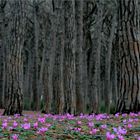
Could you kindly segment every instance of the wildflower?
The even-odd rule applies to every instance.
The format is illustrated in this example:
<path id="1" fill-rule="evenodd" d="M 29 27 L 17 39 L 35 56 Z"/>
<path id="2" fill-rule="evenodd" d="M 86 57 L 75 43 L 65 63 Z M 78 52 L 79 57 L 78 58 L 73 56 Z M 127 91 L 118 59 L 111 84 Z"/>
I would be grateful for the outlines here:
<path id="1" fill-rule="evenodd" d="M 107 125 L 105 124 L 103 125 L 101 125 L 102 130 L 103 129 L 106 129 L 107 127 Z"/>
<path id="2" fill-rule="evenodd" d="M 98 121 L 104 119 L 102 118 L 107 118 L 101 114 L 100 114 L 96 116 L 96 120 Z"/>
<path id="3" fill-rule="evenodd" d="M 38 122 L 43 123 L 45 123 L 45 118 L 41 117 L 39 119 L 38 117 Z"/>
<path id="4" fill-rule="evenodd" d="M 28 119 L 26 118 L 24 118 L 24 122 L 28 122 Z"/>
<path id="5" fill-rule="evenodd" d="M 125 113 L 121 115 L 123 116 L 121 117 L 126 117 L 128 115 Z"/>
<path id="6" fill-rule="evenodd" d="M 119 127 L 118 128 L 118 133 L 124 135 L 127 133 L 127 130 L 123 128 Z"/>
<path id="7" fill-rule="evenodd" d="M 135 117 L 139 115 L 136 114 L 131 112 L 129 115 L 131 117 Z"/>
<path id="8" fill-rule="evenodd" d="M 124 121 L 123 119 L 123 123 L 126 124 L 126 118 Z"/>
<path id="9" fill-rule="evenodd" d="M 47 130 L 48 132 L 48 128 L 44 127 L 40 127 L 42 128 L 39 128 L 37 133 L 40 134 L 44 134 Z"/>
<path id="10" fill-rule="evenodd" d="M 139 120 L 140 119 L 136 118 L 135 117 L 134 122 L 138 122 Z"/>
<path id="11" fill-rule="evenodd" d="M 16 118 L 19 118 L 20 116 L 20 114 L 14 114 L 15 119 Z"/>
<path id="12" fill-rule="evenodd" d="M 115 116 L 117 119 L 119 117 L 119 113 L 116 113 Z"/>
<path id="13" fill-rule="evenodd" d="M 80 125 L 83 123 L 80 121 L 78 121 L 77 124 Z"/>
<path id="14" fill-rule="evenodd" d="M 81 130 L 81 128 L 75 128 L 73 129 L 77 132 L 80 132 Z"/>
<path id="15" fill-rule="evenodd" d="M 132 128 L 132 124 L 128 124 L 127 126 L 128 128 Z"/>
<path id="16" fill-rule="evenodd" d="M 88 125 L 89 127 L 93 127 L 94 125 L 94 123 L 93 122 L 89 122 Z"/>
<path id="17" fill-rule="evenodd" d="M 15 120 L 13 123 L 13 128 L 15 128 L 19 125 L 18 124 Z"/>
<path id="18" fill-rule="evenodd" d="M 4 129 L 7 128 L 8 125 L 7 122 L 3 122 L 2 125 L 3 130 Z"/>
<path id="19" fill-rule="evenodd" d="M 23 129 L 24 128 L 26 130 L 30 129 L 30 123 L 26 123 L 21 125 Z"/>
<path id="20" fill-rule="evenodd" d="M 111 140 L 115 139 L 115 135 L 110 133 L 111 132 L 107 132 L 106 135 L 106 140 Z"/>
<path id="21" fill-rule="evenodd" d="M 46 126 L 49 127 L 52 125 L 48 123 L 47 124 L 46 122 Z"/>
<path id="22" fill-rule="evenodd" d="M 17 134 L 13 134 L 12 137 L 13 140 L 18 140 L 18 136 L 19 137 Z"/>
<path id="23" fill-rule="evenodd" d="M 131 122 L 129 123 L 133 122 L 133 119 L 129 119 L 128 122 Z"/>
<path id="24" fill-rule="evenodd" d="M 92 129 L 90 132 L 90 134 L 94 135 L 95 134 L 100 130 L 97 129 Z"/>
<path id="25" fill-rule="evenodd" d="M 118 130 L 117 128 L 113 128 L 113 131 L 119 135 L 125 135 L 127 132 L 127 130 L 123 128 L 119 127 L 118 126 Z"/>
<path id="26" fill-rule="evenodd" d="M 35 122 L 33 125 L 34 128 L 36 129 L 38 126 L 38 122 Z"/>
<path id="27" fill-rule="evenodd" d="M 10 126 L 8 129 L 10 131 L 14 128 Z"/>
<path id="28" fill-rule="evenodd" d="M 118 129 L 114 127 L 113 126 L 113 130 L 116 134 L 118 130 Z"/>
<path id="29" fill-rule="evenodd" d="M 125 140 L 123 136 L 122 135 L 118 135 L 118 140 Z"/>

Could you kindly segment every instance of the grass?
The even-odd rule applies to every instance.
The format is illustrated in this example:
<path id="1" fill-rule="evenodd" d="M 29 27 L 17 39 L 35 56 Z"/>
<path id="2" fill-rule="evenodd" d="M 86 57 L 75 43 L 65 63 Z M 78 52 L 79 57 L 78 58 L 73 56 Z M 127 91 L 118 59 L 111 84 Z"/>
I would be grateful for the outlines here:
<path id="1" fill-rule="evenodd" d="M 26 111 L 24 111 L 24 116 L 20 116 L 17 114 L 13 116 L 0 116 L 0 139 L 3 140 L 53 140 L 57 139 L 64 140 L 70 139 L 75 140 L 109 140 L 140 140 L 140 113 L 135 114 L 133 113 L 119 115 L 121 114 L 112 115 L 102 114 L 94 115 L 96 114 L 88 115 L 84 115 L 82 114 L 78 116 L 74 116 L 69 114 L 61 115 L 42 114 L 38 112 Z M 2 115 L 2 109 L 0 112 Z"/>

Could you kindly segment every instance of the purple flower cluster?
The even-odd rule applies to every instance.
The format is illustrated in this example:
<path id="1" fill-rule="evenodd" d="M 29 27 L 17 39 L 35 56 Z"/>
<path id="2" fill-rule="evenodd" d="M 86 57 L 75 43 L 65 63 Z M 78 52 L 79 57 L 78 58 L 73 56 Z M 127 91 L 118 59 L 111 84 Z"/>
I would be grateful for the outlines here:
<path id="1" fill-rule="evenodd" d="M 131 130 L 139 122 L 140 114 L 140 112 L 136 114 L 135 113 L 125 114 L 121 114 L 117 113 L 113 116 L 114 115 L 102 114 L 93 114 L 89 115 L 85 114 L 80 114 L 79 116 L 75 116 L 72 114 L 58 115 L 46 114 L 44 115 L 40 114 L 32 115 L 34 114 L 28 115 L 23 116 L 25 117 L 20 117 L 19 114 L 15 114 L 14 117 L 6 117 L 0 116 L 1 120 L 1 127 L 3 131 L 7 130 L 11 131 L 21 129 L 26 132 L 31 130 L 37 134 L 40 135 L 46 135 L 46 132 L 50 132 L 48 131 L 53 128 L 54 123 L 62 124 L 66 126 L 66 130 L 72 131 L 76 132 L 80 134 L 86 134 L 92 136 L 100 134 L 105 134 L 106 140 L 113 140 L 117 139 L 120 140 L 124 140 L 130 129 Z M 19 134 L 15 134 L 15 131 L 14 134 L 10 135 L 11 140 L 18 140 L 20 136 Z M 140 136 L 136 135 L 135 134 L 135 139 L 140 140 Z M 112 120 L 112 124 L 110 126 L 107 122 Z M 113 120 L 118 121 L 118 124 L 114 124 Z M 52 120 L 48 122 L 47 120 Z"/>

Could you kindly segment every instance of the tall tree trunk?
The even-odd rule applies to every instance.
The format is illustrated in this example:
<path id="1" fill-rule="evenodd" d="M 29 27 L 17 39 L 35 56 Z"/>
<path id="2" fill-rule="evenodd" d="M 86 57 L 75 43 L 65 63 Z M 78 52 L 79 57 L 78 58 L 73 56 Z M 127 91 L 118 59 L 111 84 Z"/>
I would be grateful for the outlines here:
<path id="1" fill-rule="evenodd" d="M 45 62 L 44 73 L 43 84 L 44 82 L 44 97 L 46 102 L 45 103 L 43 111 L 47 113 L 49 113 L 53 112 L 53 103 L 52 105 L 53 101 L 53 71 L 55 62 L 56 52 L 56 16 L 54 12 L 54 10 L 55 9 L 51 8 L 53 9 L 51 14 L 49 16 L 48 14 L 47 28 L 48 26 L 47 30 L 47 34 L 48 33 L 46 37 L 47 37 L 45 42 L 45 39 L 44 41 L 44 45 L 46 48 Z M 53 7 L 53 0 L 51 1 L 52 3 L 52 7 Z"/>
<path id="2" fill-rule="evenodd" d="M 55 6 L 54 4 L 55 10 L 55 11 L 57 18 L 56 24 L 57 28 L 56 33 L 57 38 L 56 39 L 56 46 L 57 44 L 56 52 L 55 65 L 53 77 L 54 81 L 53 79 L 54 83 L 53 81 L 54 88 L 53 92 L 54 96 L 54 105 L 55 113 L 59 114 L 63 114 L 64 108 L 64 86 L 63 69 L 64 53 L 64 22 L 64 1 L 62 0 L 55 0 Z"/>
<path id="3" fill-rule="evenodd" d="M 39 83 L 38 87 L 38 91 L 40 92 L 39 96 L 40 94 L 39 98 L 42 103 L 43 99 L 43 76 L 45 64 L 45 59 L 46 49 L 44 46 L 42 53 L 42 60 L 40 66 L 39 78 L 39 82 L 37 83 Z M 42 98 L 42 99 L 41 100 L 41 98 Z"/>
<path id="4" fill-rule="evenodd" d="M 0 40 L 1 42 L 0 47 L 1 45 L 0 51 L 2 52 L 0 56 L 2 61 L 1 61 L 0 65 L 2 65 L 0 71 L 0 77 L 2 80 L 0 83 L 0 88 L 1 92 L 0 93 L 1 97 L 0 102 L 0 107 L 2 108 L 4 107 L 5 99 L 5 92 L 6 76 L 5 62 L 6 60 L 5 61 L 6 54 L 5 56 L 6 47 L 5 49 L 6 45 L 6 33 L 5 22 L 6 24 L 5 19 L 5 12 L 6 0 L 2 0 L 0 3 L 0 30 L 1 30 L 0 34 L 1 38 Z"/>
<path id="5" fill-rule="evenodd" d="M 13 36 L 13 40 L 11 40 L 10 44 L 9 48 L 7 48 L 8 51 L 6 52 L 7 60 L 6 59 L 7 73 L 8 76 L 7 81 L 7 86 L 8 90 L 6 104 L 5 109 L 3 114 L 6 115 L 12 115 L 16 113 L 20 113 L 18 114 L 22 115 L 23 99 L 23 84 L 22 86 L 23 80 L 23 67 L 22 56 L 22 52 L 24 41 L 24 11 L 23 11 L 25 7 L 21 0 L 14 0 L 16 1 L 12 2 L 13 6 L 12 8 L 13 16 L 11 28 L 12 28 L 11 31 Z M 13 31 L 15 32 L 12 32 Z"/>
<path id="6" fill-rule="evenodd" d="M 97 113 L 99 108 L 98 109 L 99 105 L 98 100 L 99 100 L 100 90 L 99 91 L 100 85 L 100 60 L 101 46 L 102 26 L 103 19 L 102 15 L 102 9 L 98 11 L 99 21 L 98 26 L 97 24 L 98 33 L 96 35 L 97 39 L 97 43 L 95 47 L 95 51 L 93 47 L 92 49 L 90 64 L 90 68 L 91 72 L 90 70 L 91 75 L 90 79 L 91 85 L 91 93 L 88 94 L 91 94 L 90 107 L 91 105 L 91 112 Z M 94 61 L 95 62 L 94 64 L 92 58 L 93 60 L 92 56 L 93 58 L 93 55 L 95 60 Z M 92 71 L 94 68 L 94 72 Z M 95 52 L 95 56 L 94 54 Z"/>
<path id="7" fill-rule="evenodd" d="M 107 113 L 110 113 L 110 109 L 111 101 L 112 100 L 111 97 L 112 93 L 111 88 L 111 76 L 110 78 L 111 74 L 111 60 L 112 48 L 112 44 L 114 36 L 115 30 L 116 20 L 116 16 L 115 14 L 112 20 L 112 26 L 110 32 L 110 36 L 108 46 L 108 48 L 105 61 L 105 90 L 104 88 L 105 96 L 105 101 L 106 109 Z"/>
<path id="8" fill-rule="evenodd" d="M 75 53 L 76 57 L 76 113 L 80 113 L 84 112 L 84 101 L 83 84 L 83 42 L 84 44 L 83 39 L 83 0 L 79 1 L 80 0 L 76 0 L 75 6 L 76 20 L 76 30 L 77 36 L 76 41 L 77 39 L 76 45 L 77 49 L 76 47 L 76 55 Z"/>
<path id="9" fill-rule="evenodd" d="M 76 44 L 75 21 L 75 2 L 76 1 L 72 0 L 71 1 L 65 0 L 64 3 L 65 16 L 64 14 L 65 22 L 65 34 L 64 41 L 65 39 L 64 56 L 64 79 L 65 83 L 64 85 L 65 103 L 65 112 L 72 113 L 72 114 L 75 113 L 76 109 L 76 100 L 75 83 L 75 74 L 76 70 L 75 65 L 75 52 Z"/>
<path id="10" fill-rule="evenodd" d="M 137 23 L 139 22 L 137 18 L 138 18 L 137 13 L 138 10 L 136 5 L 137 1 L 138 0 L 120 0 L 119 3 L 119 16 L 120 22 L 119 20 L 120 34 L 119 42 L 120 60 L 120 85 L 119 87 L 120 95 L 117 106 L 116 111 L 119 112 L 123 112 L 140 111 L 140 43 L 139 45 L 140 41 L 137 32 L 138 28 L 138 24 Z"/>
<path id="11" fill-rule="evenodd" d="M 91 98 L 90 85 L 91 87 L 90 82 L 90 78 L 92 77 L 90 77 L 92 73 L 90 74 L 89 75 L 89 70 L 91 73 L 91 71 L 90 67 L 91 68 L 89 63 L 92 62 L 90 63 L 94 62 L 94 58 L 92 54 L 92 58 L 90 60 L 91 49 L 93 46 L 91 37 L 90 24 L 90 17 L 93 15 L 88 13 L 91 13 L 91 9 L 89 8 L 92 4 L 92 9 L 94 9 L 94 5 L 95 5 L 93 1 L 87 0 L 88 1 L 83 1 L 83 42 L 84 40 L 83 45 L 83 66 L 82 70 L 83 74 L 82 79 L 83 77 L 83 90 L 82 88 L 84 95 L 84 105 L 85 105 L 84 107 L 86 112 L 90 112 L 91 110 L 90 111 L 91 106 L 90 104 Z M 91 2 L 91 5 L 88 4 Z M 91 60 L 90 62 L 88 61 Z M 92 52 L 93 54 L 93 51 Z"/>
<path id="12" fill-rule="evenodd" d="M 39 47 L 39 25 L 37 17 L 38 4 L 37 6 L 38 3 L 37 0 L 34 0 L 33 3 L 33 8 L 34 24 L 34 72 L 33 87 L 33 102 L 32 100 L 33 104 L 33 110 L 39 110 L 39 93 L 38 88 L 39 82 L 38 84 L 39 78 L 38 72 L 39 68 L 38 69 L 39 62 L 38 64 L 39 60 L 39 53 L 38 55 Z"/>

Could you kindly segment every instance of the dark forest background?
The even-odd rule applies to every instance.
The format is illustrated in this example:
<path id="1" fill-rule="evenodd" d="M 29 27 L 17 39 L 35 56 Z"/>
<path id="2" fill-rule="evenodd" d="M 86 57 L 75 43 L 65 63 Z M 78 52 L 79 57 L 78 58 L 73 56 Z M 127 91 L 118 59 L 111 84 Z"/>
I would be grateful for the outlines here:
<path id="1" fill-rule="evenodd" d="M 140 37 L 140 9 L 140 0 L 0 0 L 0 108 L 5 108 L 4 114 L 11 114 L 18 113 L 22 114 L 22 110 L 40 110 L 46 113 L 53 113 L 57 114 L 70 113 L 76 114 L 83 113 L 98 113 L 105 112 L 109 113 L 122 112 L 135 112 L 140 111 Z"/>

